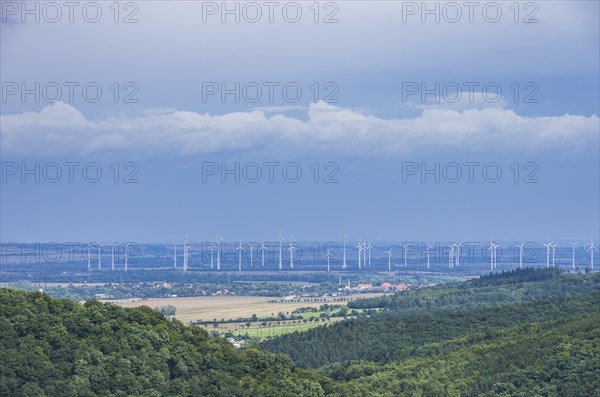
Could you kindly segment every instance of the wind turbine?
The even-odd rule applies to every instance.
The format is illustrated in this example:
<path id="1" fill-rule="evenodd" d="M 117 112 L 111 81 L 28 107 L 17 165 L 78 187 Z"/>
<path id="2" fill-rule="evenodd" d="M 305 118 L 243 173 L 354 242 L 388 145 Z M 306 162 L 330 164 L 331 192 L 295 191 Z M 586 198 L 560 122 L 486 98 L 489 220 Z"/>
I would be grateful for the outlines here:
<path id="1" fill-rule="evenodd" d="M 367 255 L 366 240 L 365 240 L 362 245 L 363 249 L 363 267 L 366 271 L 367 267 Z"/>
<path id="2" fill-rule="evenodd" d="M 216 249 L 215 243 L 211 241 L 209 245 L 210 247 L 210 269 L 213 270 L 214 268 L 214 257 L 215 247 Z"/>
<path id="3" fill-rule="evenodd" d="M 598 250 L 599 249 L 595 247 L 593 243 L 593 240 L 590 241 L 590 246 L 586 249 L 590 251 L 590 256 L 591 270 L 595 269 L 594 268 L 594 250 Z"/>
<path id="4" fill-rule="evenodd" d="M 99 243 L 97 247 L 98 253 L 98 270 L 101 270 L 102 266 L 101 259 L 101 249 L 102 245 L 100 244 Z"/>
<path id="5" fill-rule="evenodd" d="M 279 258 L 278 269 L 281 270 L 283 269 L 282 258 L 282 241 L 286 240 L 281 236 L 281 233 L 279 233 Z"/>
<path id="6" fill-rule="evenodd" d="M 549 268 L 550 258 L 550 251 L 552 246 L 552 242 L 551 242 L 547 244 L 543 244 L 547 249 L 547 259 L 546 268 Z"/>
<path id="7" fill-rule="evenodd" d="M 572 268 L 574 269 L 576 268 L 575 259 L 575 253 L 576 247 L 578 244 L 578 242 L 574 242 L 570 244 L 574 245 L 573 246 L 572 249 Z"/>
<path id="8" fill-rule="evenodd" d="M 111 252 L 111 270 L 114 271 L 115 269 L 115 246 L 118 246 L 119 244 L 120 243 L 115 243 L 112 245 Z"/>
<path id="9" fill-rule="evenodd" d="M 249 244 L 250 252 L 250 267 L 253 267 L 253 249 L 258 246 L 254 245 L 256 244 L 251 243 Z"/>
<path id="10" fill-rule="evenodd" d="M 238 258 L 238 271 L 242 272 L 242 251 L 244 251 L 246 250 L 242 247 L 241 240 L 239 240 L 239 245 L 236 249 L 236 251 L 239 251 Z"/>
<path id="11" fill-rule="evenodd" d="M 290 269 L 293 269 L 294 264 L 293 259 L 293 251 L 295 248 L 293 244 L 294 242 L 293 234 L 292 234 L 289 241 L 289 248 L 288 248 L 290 255 Z"/>
<path id="12" fill-rule="evenodd" d="M 555 267 L 555 250 L 557 246 L 557 244 L 558 243 L 554 242 L 551 244 L 552 252 L 552 267 Z"/>
<path id="13" fill-rule="evenodd" d="M 342 237 L 343 239 L 343 260 L 342 269 L 346 269 L 347 264 L 346 263 L 346 250 L 347 234 L 346 234 Z"/>
<path id="14" fill-rule="evenodd" d="M 216 235 L 217 239 L 217 270 L 221 270 L 220 250 L 220 243 L 222 239 L 218 234 Z"/>
<path id="15" fill-rule="evenodd" d="M 188 241 L 188 234 L 186 234 L 183 239 L 184 241 L 183 247 L 184 249 L 184 256 L 183 271 L 186 272 L 187 272 L 189 263 L 189 250 L 190 246 L 187 245 Z"/>
<path id="16" fill-rule="evenodd" d="M 403 251 L 404 263 L 404 267 L 407 267 L 407 249 L 408 245 L 403 243 Z"/>
<path id="17" fill-rule="evenodd" d="M 174 242 L 173 255 L 173 259 L 174 263 L 173 268 L 176 269 L 177 267 L 177 244 L 178 243 Z"/>
<path id="18" fill-rule="evenodd" d="M 370 269 L 371 265 L 371 251 L 374 247 L 373 248 L 369 240 L 368 247 L 367 245 L 366 250 L 368 250 L 368 266 Z"/>
<path id="19" fill-rule="evenodd" d="M 391 262 L 392 252 L 392 248 L 390 248 L 388 252 L 388 271 L 391 271 Z"/>
<path id="20" fill-rule="evenodd" d="M 432 247 L 427 244 L 426 245 L 426 251 L 427 265 L 427 269 L 430 269 L 430 253 L 429 249 L 434 247 Z"/>
<path id="21" fill-rule="evenodd" d="M 458 267 L 460 266 L 461 248 L 462 244 L 463 245 L 462 241 L 461 243 L 455 242 L 454 247 L 456 248 L 455 255 L 455 259 L 456 267 Z"/>
<path id="22" fill-rule="evenodd" d="M 129 270 L 128 269 L 128 246 L 132 243 L 128 243 L 126 244 L 125 245 L 125 271 Z"/>
<path id="23" fill-rule="evenodd" d="M 523 268 L 522 263 L 523 255 L 524 251 L 524 247 L 525 243 L 520 243 L 522 244 L 515 243 L 514 247 L 518 247 L 519 249 L 519 268 L 521 269 Z"/>
<path id="24" fill-rule="evenodd" d="M 329 247 L 325 256 L 325 257 L 327 260 L 327 271 L 329 274 L 330 270 L 330 259 L 332 255 L 330 252 Z"/>
<path id="25" fill-rule="evenodd" d="M 358 249 L 358 268 L 360 271 L 361 267 L 361 263 L 362 245 L 359 240 L 359 244 L 354 247 Z"/>
<path id="26" fill-rule="evenodd" d="M 88 243 L 87 247 L 87 251 L 88 267 L 88 272 L 91 271 L 91 252 L 90 254 L 91 247 L 91 243 Z"/>
<path id="27" fill-rule="evenodd" d="M 455 244 L 453 244 L 449 247 L 451 247 L 448 253 L 449 267 L 451 269 L 453 268 L 455 251 Z"/>
<path id="28" fill-rule="evenodd" d="M 261 243 L 261 248 L 260 246 L 261 254 L 261 265 L 264 269 L 265 264 L 264 257 L 264 251 L 269 249 L 264 245 L 264 241 L 262 242 Z"/>
<path id="29" fill-rule="evenodd" d="M 500 246 L 500 245 L 493 243 L 495 242 L 490 241 L 490 247 L 487 249 L 492 252 L 491 253 L 490 259 L 491 265 L 491 269 L 493 270 L 497 268 L 496 259 L 497 261 L 497 248 L 501 247 Z"/>

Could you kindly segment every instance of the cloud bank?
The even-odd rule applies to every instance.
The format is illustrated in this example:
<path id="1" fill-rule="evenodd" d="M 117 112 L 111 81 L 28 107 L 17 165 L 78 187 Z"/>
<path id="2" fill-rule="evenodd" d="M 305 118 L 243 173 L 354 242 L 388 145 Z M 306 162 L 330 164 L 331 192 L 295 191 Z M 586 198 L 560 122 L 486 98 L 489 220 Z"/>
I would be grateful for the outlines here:
<path id="1" fill-rule="evenodd" d="M 219 153 L 225 151 L 259 151 L 292 148 L 296 151 L 325 151 L 343 154 L 391 154 L 413 152 L 430 149 L 459 148 L 463 150 L 549 150 L 567 147 L 581 147 L 598 141 L 600 123 L 597 115 L 587 116 L 566 114 L 557 116 L 531 117 L 522 116 L 507 108 L 495 107 L 460 109 L 433 107 L 423 109 L 419 117 L 411 118 L 379 118 L 363 111 L 340 107 L 320 102 L 309 104 L 304 121 L 281 113 L 272 114 L 261 110 L 214 115 L 172 109 L 150 110 L 134 116 L 125 115 L 95 120 L 88 119 L 76 107 L 58 101 L 37 112 L 27 112 L 0 116 L 2 152 L 18 154 L 41 153 L 81 154 L 108 151 L 132 151 L 138 153 L 167 152 L 185 154 Z"/>

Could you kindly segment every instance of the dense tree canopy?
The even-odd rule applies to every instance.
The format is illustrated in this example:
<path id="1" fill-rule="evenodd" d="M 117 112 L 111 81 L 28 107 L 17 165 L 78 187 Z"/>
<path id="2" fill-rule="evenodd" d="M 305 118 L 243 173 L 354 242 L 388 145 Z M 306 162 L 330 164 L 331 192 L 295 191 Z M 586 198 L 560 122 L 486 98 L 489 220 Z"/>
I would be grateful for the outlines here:
<path id="1" fill-rule="evenodd" d="M 205 331 L 197 327 L 185 326 L 177 320 L 167 321 L 163 315 L 147 307 L 128 309 L 91 300 L 83 305 L 75 301 L 50 298 L 47 294 L 0 289 L 0 344 L 2 355 L 0 366 L 0 395 L 5 396 L 291 396 L 323 396 L 324 392 L 314 373 L 294 368 L 289 358 L 255 349 L 238 352 L 222 338 L 209 338 Z"/>

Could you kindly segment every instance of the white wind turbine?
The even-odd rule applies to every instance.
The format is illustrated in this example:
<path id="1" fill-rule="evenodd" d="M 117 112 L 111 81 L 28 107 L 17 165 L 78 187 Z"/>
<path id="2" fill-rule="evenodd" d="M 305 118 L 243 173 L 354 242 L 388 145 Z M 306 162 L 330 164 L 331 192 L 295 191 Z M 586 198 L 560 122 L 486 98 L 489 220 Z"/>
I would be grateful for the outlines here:
<path id="1" fill-rule="evenodd" d="M 189 264 L 189 250 L 190 246 L 188 246 L 188 234 L 186 234 L 183 239 L 184 241 L 183 245 L 184 253 L 183 272 L 187 272 Z"/>
<path id="2" fill-rule="evenodd" d="M 111 270 L 114 271 L 115 269 L 115 246 L 118 246 L 119 244 L 120 243 L 115 243 L 112 245 L 111 252 Z"/>
<path id="3" fill-rule="evenodd" d="M 521 269 L 523 268 L 522 263 L 523 258 L 524 248 L 525 243 L 520 243 L 522 244 L 515 243 L 514 247 L 518 247 L 519 249 L 519 268 Z"/>
<path id="4" fill-rule="evenodd" d="M 285 240 L 281 235 L 281 233 L 279 233 L 279 258 L 278 269 L 281 270 L 283 269 L 282 258 L 282 241 L 286 241 Z"/>
<path id="5" fill-rule="evenodd" d="M 347 234 L 346 234 L 342 237 L 343 239 L 343 258 L 342 269 L 346 269 L 347 266 L 346 261 L 346 248 L 347 238 Z"/>
<path id="6" fill-rule="evenodd" d="M 427 269 L 430 269 L 430 248 L 434 248 L 426 244 L 426 251 L 427 265 Z"/>
<path id="7" fill-rule="evenodd" d="M 551 246 L 552 250 L 552 267 L 555 267 L 555 250 L 557 246 L 557 243 L 555 242 L 553 242 Z"/>
<path id="8" fill-rule="evenodd" d="M 293 257 L 294 259 L 293 250 L 297 248 L 294 245 L 294 239 L 293 234 L 292 234 L 289 241 L 289 246 L 288 250 L 290 255 L 290 269 L 292 269 L 294 268 L 294 264 Z"/>
<path id="9" fill-rule="evenodd" d="M 369 240 L 368 247 L 367 245 L 366 250 L 368 250 L 368 267 L 371 268 L 371 251 L 374 247 L 371 244 Z"/>
<path id="10" fill-rule="evenodd" d="M 330 252 L 329 248 L 328 247 L 325 257 L 327 260 L 327 271 L 329 274 L 330 270 L 330 259 L 332 255 Z"/>
<path id="11" fill-rule="evenodd" d="M 572 242 L 574 243 L 570 243 L 573 245 L 572 250 L 572 268 L 574 269 L 576 268 L 575 257 L 575 253 L 576 247 L 578 244 L 578 242 Z"/>
<path id="12" fill-rule="evenodd" d="M 128 269 L 128 248 L 131 243 L 127 243 L 126 245 L 125 243 L 125 271 L 129 270 Z"/>
<path id="13" fill-rule="evenodd" d="M 216 247 L 215 243 L 211 241 L 209 244 L 210 250 L 210 269 L 213 270 L 214 270 L 214 254 Z"/>
<path id="14" fill-rule="evenodd" d="M 367 249 L 366 240 L 365 240 L 362 245 L 363 257 L 363 267 L 366 271 L 367 267 Z"/>
<path id="15" fill-rule="evenodd" d="M 176 269 L 177 267 L 177 244 L 178 243 L 174 242 L 173 255 L 173 268 Z"/>
<path id="16" fill-rule="evenodd" d="M 221 249 L 220 248 L 221 240 L 223 240 L 218 234 L 216 235 L 217 239 L 217 270 L 221 270 L 221 266 L 220 253 Z"/>
<path id="17" fill-rule="evenodd" d="M 358 267 L 359 271 L 361 269 L 361 265 L 362 247 L 362 242 L 361 244 L 359 240 L 359 244 L 354 247 L 358 249 Z"/>
<path id="18" fill-rule="evenodd" d="M 454 266 L 454 262 L 455 248 L 455 244 L 452 244 L 448 253 L 449 267 L 451 270 Z"/>
<path id="19" fill-rule="evenodd" d="M 550 251 L 552 246 L 552 242 L 551 242 L 547 244 L 543 244 L 547 249 L 547 257 L 546 268 L 549 268 L 550 266 Z"/>
<path id="20" fill-rule="evenodd" d="M 490 246 L 487 250 L 491 251 L 490 261 L 491 265 L 491 269 L 493 270 L 497 268 L 497 250 L 500 246 L 500 245 L 493 243 L 495 242 L 490 241 Z"/>
<path id="21" fill-rule="evenodd" d="M 391 262 L 392 252 L 392 248 L 390 248 L 388 252 L 388 271 L 391 271 Z"/>
<path id="22" fill-rule="evenodd" d="M 98 253 L 98 270 L 101 270 L 102 266 L 101 255 L 102 255 L 101 250 L 102 245 L 100 244 L 99 243 L 97 247 Z"/>
<path id="23" fill-rule="evenodd" d="M 242 247 L 241 240 L 239 240 L 239 245 L 236 249 L 236 251 L 240 252 L 238 254 L 238 271 L 242 272 L 242 251 L 244 251 L 246 250 Z"/>
<path id="24" fill-rule="evenodd" d="M 407 252 L 408 244 L 404 244 L 403 242 L 403 253 L 404 263 L 404 267 L 407 267 Z"/>
<path id="25" fill-rule="evenodd" d="M 591 269 L 593 272 L 594 268 L 594 250 L 598 250 L 599 249 L 595 247 L 593 243 L 593 240 L 590 240 L 590 246 L 586 249 L 590 251 L 590 257 Z"/>
<path id="26" fill-rule="evenodd" d="M 88 267 L 88 272 L 91 271 L 91 243 L 88 243 L 87 247 L 87 251 Z"/>
<path id="27" fill-rule="evenodd" d="M 460 266 L 461 248 L 462 244 L 463 245 L 462 241 L 461 243 L 455 242 L 454 247 L 456 248 L 455 255 L 455 261 L 456 267 L 458 267 Z"/>
<path id="28" fill-rule="evenodd" d="M 264 245 L 264 241 L 262 242 L 261 243 L 261 248 L 260 246 L 261 256 L 261 265 L 264 269 L 265 265 L 265 262 L 264 251 L 269 249 Z"/>
<path id="29" fill-rule="evenodd" d="M 253 265 L 253 251 L 256 246 L 257 248 L 257 245 L 251 243 L 248 245 L 250 249 L 250 266 L 252 269 Z"/>

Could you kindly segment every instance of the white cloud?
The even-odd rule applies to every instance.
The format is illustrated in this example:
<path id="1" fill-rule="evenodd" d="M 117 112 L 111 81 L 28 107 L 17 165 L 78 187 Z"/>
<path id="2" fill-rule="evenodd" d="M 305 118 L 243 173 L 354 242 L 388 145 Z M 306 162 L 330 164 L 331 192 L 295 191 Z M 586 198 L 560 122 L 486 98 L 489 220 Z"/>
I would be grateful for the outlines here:
<path id="1" fill-rule="evenodd" d="M 275 147 L 282 149 L 289 147 L 295 150 L 327 150 L 339 153 L 390 154 L 436 148 L 502 150 L 544 150 L 584 145 L 598 140 L 599 116 L 568 115 L 536 117 L 521 116 L 509 109 L 498 107 L 459 109 L 436 107 L 424 109 L 418 118 L 384 119 L 355 110 L 331 105 L 321 102 L 310 104 L 305 121 L 282 114 L 268 116 L 262 111 L 238 112 L 219 115 L 203 114 L 187 111 L 145 111 L 134 117 L 128 116 L 110 117 L 100 120 L 89 120 L 73 106 L 59 102 L 45 107 L 39 112 L 29 112 L 1 116 L 2 145 L 4 153 L 84 153 L 108 150 L 146 152 L 213 153 L 232 150 L 260 151 Z"/>

